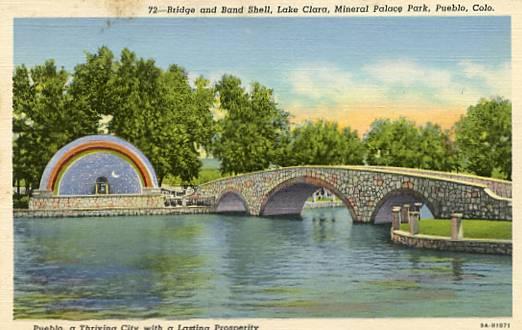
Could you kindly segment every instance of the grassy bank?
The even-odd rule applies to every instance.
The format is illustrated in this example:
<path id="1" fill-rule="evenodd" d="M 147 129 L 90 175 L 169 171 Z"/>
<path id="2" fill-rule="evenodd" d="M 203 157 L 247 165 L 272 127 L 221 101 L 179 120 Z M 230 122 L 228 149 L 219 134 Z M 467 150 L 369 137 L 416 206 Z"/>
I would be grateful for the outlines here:
<path id="1" fill-rule="evenodd" d="M 474 220 L 470 219 L 468 220 L 463 220 L 463 224 L 464 238 L 498 239 L 512 239 L 512 223 L 508 221 L 480 220 Z M 451 224 L 450 220 L 444 219 L 424 219 L 419 222 L 420 226 L 419 229 L 421 234 L 450 237 L 451 233 Z M 409 229 L 408 224 L 401 224 L 401 230 L 408 231 Z"/>

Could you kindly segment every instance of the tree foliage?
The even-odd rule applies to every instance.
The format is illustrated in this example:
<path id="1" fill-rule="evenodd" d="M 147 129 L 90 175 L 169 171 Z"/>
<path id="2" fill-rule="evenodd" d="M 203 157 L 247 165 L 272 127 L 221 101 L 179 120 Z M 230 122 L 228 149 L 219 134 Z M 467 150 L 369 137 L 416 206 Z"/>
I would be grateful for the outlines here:
<path id="1" fill-rule="evenodd" d="M 362 164 L 364 159 L 364 146 L 358 137 L 356 132 L 346 127 L 342 132 L 338 127 L 337 123 L 320 120 L 315 122 L 307 122 L 295 128 L 292 132 L 285 150 L 285 157 L 282 157 L 282 166 L 297 165 L 331 165 L 354 164 Z"/>
<path id="2" fill-rule="evenodd" d="M 456 152 L 448 131 L 444 131 L 437 125 L 429 122 L 419 128 L 419 161 L 418 168 L 424 169 L 446 171 L 451 171 L 456 169 Z"/>
<path id="3" fill-rule="evenodd" d="M 108 82 L 108 87 L 112 94 L 111 107 L 104 112 L 112 117 L 108 125 L 108 130 L 134 144 L 143 151 L 151 161 L 156 171 L 160 184 L 167 175 L 180 177 L 183 182 L 189 182 L 198 175 L 201 166 L 198 147 L 208 147 L 212 129 L 212 117 L 210 108 L 214 101 L 214 93 L 207 80 L 201 77 L 196 80 L 194 89 L 190 84 L 187 72 L 179 66 L 172 65 L 165 71 L 158 68 L 153 60 L 139 58 L 131 51 L 124 49 L 121 54 L 120 61 L 116 63 L 112 77 Z"/>
<path id="4" fill-rule="evenodd" d="M 454 152 L 449 137 L 449 133 L 444 131 L 437 125 L 428 122 L 425 126 L 417 127 L 414 122 L 401 117 L 400 119 L 393 121 L 389 119 L 382 119 L 374 121 L 365 137 L 365 141 L 367 150 L 367 163 L 371 165 L 406 167 L 436 170 L 449 171 L 454 167 Z"/>
<path id="5" fill-rule="evenodd" d="M 99 129 L 99 122 L 103 115 L 109 115 L 116 104 L 114 98 L 114 92 L 111 88 L 111 84 L 114 78 L 114 71 L 115 63 L 113 53 L 106 47 L 101 47 L 96 54 L 86 53 L 86 62 L 79 64 L 75 67 L 70 85 L 68 87 L 67 92 L 70 96 L 70 102 L 68 106 L 78 123 L 77 127 L 78 131 L 73 133 L 75 137 L 91 134 L 95 134 Z"/>
<path id="6" fill-rule="evenodd" d="M 502 98 L 495 98 L 493 99 L 483 99 L 477 104 L 468 108 L 466 115 L 461 118 L 455 125 L 455 139 L 461 166 L 466 170 L 482 176 L 491 176 L 495 174 L 503 178 L 511 179 L 512 169 L 512 143 L 511 110 L 512 106 L 510 101 Z"/>
<path id="7" fill-rule="evenodd" d="M 13 133 L 14 137 L 13 144 L 13 185 L 17 187 L 18 195 L 20 192 L 20 186 L 23 181 L 28 189 L 34 179 L 37 175 L 35 166 L 28 166 L 28 164 L 33 164 L 34 160 L 31 153 L 32 143 L 31 129 L 32 119 L 28 117 L 32 111 L 32 106 L 35 101 L 34 92 L 30 79 L 29 72 L 26 67 L 23 65 L 16 68 L 13 78 L 13 88 L 14 92 L 13 105 Z"/>
<path id="8" fill-rule="evenodd" d="M 280 109 L 275 102 L 272 90 L 256 82 L 251 85 L 251 92 L 246 91 L 239 78 L 229 75 L 224 75 L 216 85 L 216 90 L 219 96 L 220 110 L 224 112 L 224 117 L 217 122 L 217 131 L 213 141 L 212 154 L 221 160 L 221 173 L 238 173 L 262 170 L 277 162 L 285 135 L 288 129 L 288 113 Z"/>
<path id="9" fill-rule="evenodd" d="M 13 100 L 13 117 L 14 149 L 13 155 L 14 171 L 13 176 L 14 184 L 18 187 L 23 180 L 28 191 L 37 187 L 41 175 L 48 161 L 59 148 L 70 140 L 73 132 L 77 129 L 78 123 L 70 118 L 71 114 L 67 107 L 69 96 L 65 93 L 68 75 L 64 69 L 58 69 L 52 60 L 28 70 L 25 66 L 21 66 L 16 69 L 13 78 L 14 95 Z"/>
<path id="10" fill-rule="evenodd" d="M 367 161 L 370 165 L 393 166 L 415 167 L 418 163 L 416 154 L 418 141 L 418 131 L 414 123 L 403 118 L 395 121 L 388 119 L 382 119 L 374 121 L 371 125 L 369 130 L 366 135 L 365 142 L 368 152 L 367 157 Z"/>

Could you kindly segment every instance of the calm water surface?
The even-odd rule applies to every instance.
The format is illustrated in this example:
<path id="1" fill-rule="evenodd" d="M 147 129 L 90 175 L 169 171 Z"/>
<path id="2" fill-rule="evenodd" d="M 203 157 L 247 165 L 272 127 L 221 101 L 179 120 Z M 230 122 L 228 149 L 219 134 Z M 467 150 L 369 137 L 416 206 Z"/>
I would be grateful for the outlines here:
<path id="1" fill-rule="evenodd" d="M 389 226 L 353 225 L 346 208 L 304 210 L 302 220 L 287 218 L 261 218 L 246 216 L 202 215 L 139 217 L 37 219 L 15 219 L 15 318 L 52 318 L 85 319 L 131 318 L 305 317 L 512 316 L 512 257 L 479 255 L 408 249 L 391 244 L 389 240 Z"/>

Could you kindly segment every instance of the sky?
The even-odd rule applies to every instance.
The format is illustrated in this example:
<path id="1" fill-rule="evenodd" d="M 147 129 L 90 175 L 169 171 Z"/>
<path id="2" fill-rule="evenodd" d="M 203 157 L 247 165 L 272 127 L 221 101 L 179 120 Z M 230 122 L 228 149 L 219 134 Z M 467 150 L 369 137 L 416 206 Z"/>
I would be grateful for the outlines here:
<path id="1" fill-rule="evenodd" d="M 511 17 L 469 17 L 403 17 L 211 18 L 127 18 L 116 19 L 62 18 L 21 18 L 14 21 L 14 64 L 32 66 L 43 63 L 47 59 L 54 59 L 57 65 L 72 71 L 74 66 L 85 61 L 85 52 L 95 53 L 100 46 L 108 46 L 118 58 L 121 50 L 126 47 L 141 57 L 154 59 L 159 67 L 166 68 L 172 63 L 186 68 L 192 80 L 201 74 L 215 83 L 225 73 L 237 75 L 246 87 L 255 80 L 273 89 L 279 107 L 291 113 L 291 121 L 297 124 L 307 120 L 323 119 L 337 121 L 341 127 L 349 126 L 363 134 L 375 119 L 406 117 L 420 125 L 428 121 L 435 122 L 445 128 L 451 127 L 469 107 L 483 98 L 500 96 L 511 99 Z"/>

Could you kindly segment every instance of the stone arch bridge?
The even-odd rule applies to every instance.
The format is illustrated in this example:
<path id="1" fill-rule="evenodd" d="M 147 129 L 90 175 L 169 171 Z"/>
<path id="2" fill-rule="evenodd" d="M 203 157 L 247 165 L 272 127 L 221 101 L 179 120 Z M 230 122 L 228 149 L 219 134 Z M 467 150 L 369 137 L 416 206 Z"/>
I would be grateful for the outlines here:
<path id="1" fill-rule="evenodd" d="M 391 206 L 407 203 L 420 202 L 427 206 L 436 218 L 449 218 L 452 212 L 463 212 L 464 218 L 512 220 L 511 182 L 468 175 L 403 168 L 359 166 L 305 166 L 303 167 L 289 167 L 250 173 L 213 181 L 200 186 L 200 194 L 214 198 L 213 208 L 215 212 L 245 212 L 251 215 L 262 216 L 298 214 L 302 211 L 306 200 L 319 188 L 326 188 L 336 195 L 347 207 L 354 222 L 388 222 L 390 218 Z"/>

